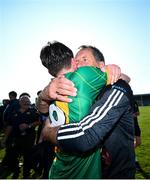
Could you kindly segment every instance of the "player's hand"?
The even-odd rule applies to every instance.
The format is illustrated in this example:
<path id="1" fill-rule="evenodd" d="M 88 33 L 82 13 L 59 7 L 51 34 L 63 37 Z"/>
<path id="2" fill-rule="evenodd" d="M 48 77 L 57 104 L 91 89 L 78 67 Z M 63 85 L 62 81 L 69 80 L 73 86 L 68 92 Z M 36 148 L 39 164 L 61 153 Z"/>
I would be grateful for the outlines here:
<path id="1" fill-rule="evenodd" d="M 74 86 L 74 85 L 71 81 L 67 79 L 63 76 L 59 76 L 61 77 L 54 78 L 49 85 L 48 92 L 49 95 L 51 99 L 57 100 L 65 102 L 70 102 L 73 100 L 67 97 L 68 96 L 76 96 L 76 92 L 77 90 Z"/>
<path id="2" fill-rule="evenodd" d="M 121 71 L 120 67 L 114 64 L 110 64 L 105 66 L 104 67 L 105 70 L 101 69 L 104 71 L 106 71 L 107 69 L 108 73 L 108 80 L 110 84 L 114 84 L 119 78 L 120 80 L 121 75 Z"/>

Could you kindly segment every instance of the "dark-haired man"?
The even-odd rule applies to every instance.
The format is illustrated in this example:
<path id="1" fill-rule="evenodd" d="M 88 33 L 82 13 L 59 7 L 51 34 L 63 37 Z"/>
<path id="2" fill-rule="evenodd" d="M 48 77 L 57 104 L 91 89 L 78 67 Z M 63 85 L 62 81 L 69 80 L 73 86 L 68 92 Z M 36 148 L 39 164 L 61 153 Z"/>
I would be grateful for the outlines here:
<path id="1" fill-rule="evenodd" d="M 56 101 L 50 105 L 49 109 L 50 115 L 51 125 L 54 127 L 58 125 L 71 123 L 78 122 L 88 113 L 89 109 L 94 102 L 101 89 L 106 85 L 107 79 L 107 75 L 98 68 L 95 67 L 100 65 L 96 62 L 93 66 L 87 66 L 81 67 L 76 70 L 76 66 L 74 65 L 73 54 L 71 50 L 63 44 L 58 42 L 53 43 L 49 44 L 42 49 L 41 54 L 41 58 L 42 62 L 48 69 L 50 73 L 54 76 L 58 76 L 62 74 L 66 74 L 66 77 L 72 81 L 75 85 L 78 90 L 78 93 L 76 97 L 72 98 L 72 103 L 67 103 Z M 81 179 L 85 178 L 88 179 L 97 178 L 97 179 L 101 178 L 101 161 L 99 148 L 90 152 L 92 153 L 77 155 L 73 154 L 69 154 L 58 150 L 56 154 L 56 158 L 53 163 L 50 173 L 50 178 L 58 178 L 56 179 L 62 178 L 66 179 L 67 178 L 72 179 L 76 178 Z M 90 168 L 95 166 L 94 170 Z M 84 165 L 84 171 L 82 168 Z"/>

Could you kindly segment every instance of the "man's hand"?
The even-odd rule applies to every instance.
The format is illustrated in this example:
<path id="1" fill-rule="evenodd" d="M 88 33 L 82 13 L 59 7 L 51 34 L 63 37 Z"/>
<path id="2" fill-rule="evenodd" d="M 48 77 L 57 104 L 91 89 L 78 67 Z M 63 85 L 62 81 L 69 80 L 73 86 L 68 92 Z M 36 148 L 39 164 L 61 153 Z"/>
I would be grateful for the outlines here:
<path id="1" fill-rule="evenodd" d="M 75 88 L 73 83 L 69 80 L 64 77 L 65 76 L 62 76 L 55 78 L 50 82 L 48 86 L 47 85 L 39 95 L 38 99 L 37 100 L 37 107 L 39 111 L 43 113 L 47 113 L 50 103 L 51 100 L 57 100 L 65 102 L 72 102 L 72 99 L 71 99 L 66 96 L 76 96 L 77 89 Z"/>
<path id="2" fill-rule="evenodd" d="M 67 97 L 68 96 L 76 96 L 76 93 L 77 89 L 75 88 L 73 83 L 69 80 L 64 77 L 65 76 L 59 76 L 61 77 L 54 78 L 49 85 L 48 90 L 48 94 L 51 99 L 56 100 L 57 100 L 65 102 L 70 102 L 73 100 Z"/>
<path id="3" fill-rule="evenodd" d="M 105 72 L 106 71 L 108 71 L 108 80 L 110 84 L 114 84 L 120 77 L 121 75 L 121 71 L 120 67 L 114 64 L 112 64 L 104 66 L 101 70 Z"/>

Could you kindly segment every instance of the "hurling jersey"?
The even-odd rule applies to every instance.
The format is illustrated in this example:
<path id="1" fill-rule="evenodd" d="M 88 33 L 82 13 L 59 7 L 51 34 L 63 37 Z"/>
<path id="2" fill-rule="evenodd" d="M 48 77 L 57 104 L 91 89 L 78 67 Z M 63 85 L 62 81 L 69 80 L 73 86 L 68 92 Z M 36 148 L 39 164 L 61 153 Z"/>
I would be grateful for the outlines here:
<path id="1" fill-rule="evenodd" d="M 76 71 L 66 74 L 65 77 L 72 81 L 77 89 L 77 95 L 74 97 L 70 97 L 73 101 L 71 103 L 67 103 L 56 101 L 52 104 L 51 104 L 49 108 L 50 116 L 53 126 L 55 126 L 63 124 L 80 122 L 88 113 L 100 91 L 107 83 L 107 74 L 103 72 L 98 68 L 90 66 L 85 66 L 77 69 Z M 49 178 L 52 179 L 56 178 L 57 179 L 101 179 L 101 160 L 100 149 L 96 149 L 91 152 L 84 154 L 79 155 L 66 153 L 60 150 L 56 153 L 56 157 L 53 162 L 52 166 L 50 170 Z"/>

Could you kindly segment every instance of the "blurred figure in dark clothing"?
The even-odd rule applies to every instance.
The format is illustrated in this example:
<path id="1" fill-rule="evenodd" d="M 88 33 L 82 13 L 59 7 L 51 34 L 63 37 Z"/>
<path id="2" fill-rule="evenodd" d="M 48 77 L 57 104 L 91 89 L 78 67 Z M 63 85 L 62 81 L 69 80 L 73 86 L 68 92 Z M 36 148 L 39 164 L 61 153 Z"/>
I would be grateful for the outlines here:
<path id="1" fill-rule="evenodd" d="M 10 101 L 8 100 L 10 99 L 3 99 L 2 104 L 0 107 L 0 131 L 4 130 L 3 129 L 3 124 L 4 126 L 3 120 L 4 122 L 3 118 L 3 114 Z"/>
<path id="2" fill-rule="evenodd" d="M 10 101 L 8 106 L 6 108 L 4 112 L 4 126 L 6 129 L 5 130 L 7 134 L 7 125 L 8 125 L 11 118 L 11 114 L 16 110 L 14 109 L 18 109 L 19 107 L 19 102 L 17 98 L 17 93 L 15 91 L 11 91 L 10 93 L 9 91 L 9 95 L 8 93 Z"/>
<path id="3" fill-rule="evenodd" d="M 23 155 L 23 178 L 29 178 L 30 174 L 30 161 L 31 151 L 34 144 L 36 135 L 35 128 L 39 123 L 39 116 L 38 112 L 34 109 L 30 107 L 31 103 L 28 97 L 26 96 L 22 96 L 19 100 L 20 107 L 19 111 L 17 111 L 12 120 L 13 134 L 14 137 L 16 137 L 16 146 L 19 151 L 20 155 Z"/>
<path id="4" fill-rule="evenodd" d="M 30 94 L 26 93 L 28 92 L 24 92 L 20 94 L 19 99 L 23 96 L 26 96 L 30 98 L 31 97 Z"/>
<path id="5" fill-rule="evenodd" d="M 2 161 L 1 166 L 2 164 L 2 172 L 0 173 L 3 173 L 3 169 L 11 170 L 11 168 L 14 169 L 14 165 L 10 164 L 15 161 L 13 160 L 14 156 L 14 153 L 12 153 L 13 149 L 12 147 L 13 145 L 13 138 L 10 133 L 12 128 L 11 128 L 10 124 L 11 122 L 12 114 L 15 113 L 16 109 L 19 109 L 19 100 L 17 98 L 17 93 L 14 91 L 12 91 L 8 93 L 9 98 L 10 100 L 9 104 L 6 108 L 3 114 L 3 118 L 4 132 L 5 135 L 3 140 L 2 141 L 3 147 L 5 147 L 5 154 Z M 15 166 L 16 167 L 16 171 L 18 171 L 17 167 Z"/>
<path id="6" fill-rule="evenodd" d="M 33 168 L 38 174 L 42 179 L 48 179 L 49 170 L 52 164 L 54 157 L 55 153 L 54 152 L 54 145 L 50 142 L 44 139 L 43 138 L 42 134 L 42 130 L 45 124 L 46 119 L 50 116 L 49 115 L 48 108 L 45 108 L 45 102 L 43 101 L 44 104 L 41 104 L 41 103 L 38 98 L 37 99 L 36 97 L 35 103 L 36 101 L 35 105 L 39 113 L 40 117 L 40 124 L 38 128 L 37 134 L 36 145 L 33 147 L 32 152 L 32 164 Z M 43 112 L 39 111 L 39 102 L 40 104 L 40 108 L 41 106 L 43 107 L 42 111 Z M 37 92 L 37 97 L 40 96 L 38 95 L 42 92 L 41 90 Z"/>
<path id="7" fill-rule="evenodd" d="M 11 122 L 12 114 L 17 110 L 15 109 L 19 109 L 19 100 L 17 98 L 17 93 L 14 91 L 12 91 L 8 93 L 9 99 L 10 99 L 9 103 L 6 108 L 3 114 L 3 120 L 4 132 L 5 136 L 4 134 L 4 139 L 2 141 L 3 147 L 5 147 L 5 154 L 1 164 L 3 168 L 8 168 L 10 162 L 9 161 L 11 154 L 11 149 L 13 138 L 10 133 L 11 131 L 11 126 L 9 125 Z M 2 171 L 3 173 L 3 170 Z"/>
<path id="8" fill-rule="evenodd" d="M 138 121 L 138 116 L 140 115 L 139 106 L 138 108 L 138 103 L 135 101 L 134 105 L 134 109 L 132 110 L 134 110 L 133 114 L 134 120 L 135 134 L 135 148 L 141 144 L 141 131 Z"/>
<path id="9" fill-rule="evenodd" d="M 43 127 L 43 123 L 44 119 L 43 117 L 44 115 L 46 119 L 48 115 L 46 112 L 46 114 L 42 114 L 38 109 L 38 97 L 41 92 L 41 91 L 40 89 L 37 93 L 37 96 L 35 100 L 35 106 L 39 112 L 40 116 L 40 122 L 37 132 L 36 144 L 38 144 L 41 132 L 41 131 Z"/>
<path id="10" fill-rule="evenodd" d="M 141 145 L 141 131 L 138 121 L 138 117 L 140 114 L 138 103 L 137 103 L 135 99 L 134 103 L 133 112 L 134 125 L 135 131 L 134 146 L 135 148 Z M 135 159 L 136 171 L 141 171 L 141 167 L 137 159 L 137 156 Z"/>
<path id="11" fill-rule="evenodd" d="M 8 125 L 9 129 L 7 132 L 6 136 L 6 140 L 9 141 L 8 151 L 6 152 L 8 156 L 4 157 L 4 158 L 2 163 L 8 166 L 7 167 L 11 169 L 12 172 L 14 172 L 13 178 L 17 178 L 19 174 L 19 158 L 22 154 L 23 156 L 23 178 L 28 178 L 30 174 L 30 163 L 31 150 L 34 144 L 35 140 L 35 128 L 39 123 L 39 115 L 36 109 L 30 108 L 31 103 L 29 98 L 26 96 L 22 96 L 19 100 L 19 108 L 14 111 L 11 115 L 11 117 Z"/>

